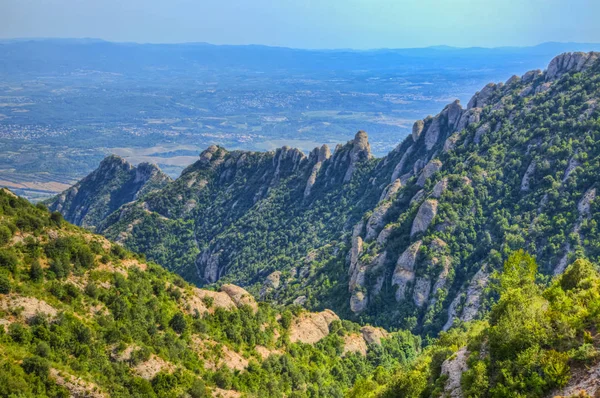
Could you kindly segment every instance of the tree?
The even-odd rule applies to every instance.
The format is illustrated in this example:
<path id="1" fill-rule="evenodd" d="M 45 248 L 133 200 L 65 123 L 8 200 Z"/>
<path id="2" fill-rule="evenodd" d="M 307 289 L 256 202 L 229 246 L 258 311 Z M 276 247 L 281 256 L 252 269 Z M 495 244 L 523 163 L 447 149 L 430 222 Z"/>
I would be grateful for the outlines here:
<path id="1" fill-rule="evenodd" d="M 187 322 L 184 317 L 183 313 L 179 312 L 173 316 L 169 322 L 169 325 L 176 333 L 181 334 L 185 332 L 187 328 Z"/>

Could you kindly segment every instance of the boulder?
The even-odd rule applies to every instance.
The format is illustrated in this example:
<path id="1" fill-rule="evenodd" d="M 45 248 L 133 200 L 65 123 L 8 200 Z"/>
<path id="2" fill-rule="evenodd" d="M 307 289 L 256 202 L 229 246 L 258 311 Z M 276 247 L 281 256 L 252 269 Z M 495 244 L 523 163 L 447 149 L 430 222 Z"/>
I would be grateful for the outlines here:
<path id="1" fill-rule="evenodd" d="M 221 287 L 221 291 L 226 293 L 230 297 L 237 307 L 247 306 L 251 307 L 254 312 L 258 311 L 258 306 L 253 296 L 244 289 L 238 286 L 231 284 L 225 284 Z"/>
<path id="2" fill-rule="evenodd" d="M 352 148 L 350 152 L 350 163 L 344 177 L 344 182 L 350 181 L 354 171 L 357 163 L 371 158 L 372 157 L 367 133 L 361 130 L 356 134 L 354 139 L 352 142 Z"/>
<path id="3" fill-rule="evenodd" d="M 431 282 L 429 278 L 425 277 L 420 277 L 416 279 L 414 288 L 413 293 L 413 300 L 416 306 L 420 308 L 427 302 L 430 293 L 431 287 Z"/>
<path id="4" fill-rule="evenodd" d="M 442 375 L 447 377 L 447 379 L 444 387 L 445 397 L 454 398 L 463 398 L 461 383 L 462 374 L 468 369 L 467 361 L 469 353 L 465 347 L 463 347 L 452 356 L 442 363 L 441 372 Z"/>
<path id="5" fill-rule="evenodd" d="M 335 320 L 339 320 L 339 318 L 332 310 L 325 310 L 318 313 L 303 313 L 292 321 L 289 332 L 290 342 L 294 343 L 299 342 L 310 344 L 313 344 L 321 340 L 329 334 L 329 325 Z"/>
<path id="6" fill-rule="evenodd" d="M 381 345 L 381 340 L 386 338 L 390 335 L 388 332 L 381 328 L 371 326 L 363 326 L 360 330 L 364 340 L 369 344 Z"/>
<path id="7" fill-rule="evenodd" d="M 438 159 L 433 159 L 423 168 L 419 177 L 416 184 L 422 187 L 424 186 L 426 181 L 434 174 L 442 168 L 442 162 Z"/>
<path id="8" fill-rule="evenodd" d="M 400 179 L 396 179 L 386 187 L 382 193 L 380 197 L 379 202 L 385 201 L 390 199 L 392 197 L 399 191 L 402 186 Z"/>
<path id="9" fill-rule="evenodd" d="M 434 199 L 428 199 L 421 205 L 413 222 L 411 230 L 411 236 L 425 231 L 430 225 L 437 214 L 438 202 Z"/>
<path id="10" fill-rule="evenodd" d="M 418 120 L 413 124 L 412 131 L 412 138 L 415 143 L 418 139 L 423 130 L 424 126 L 424 124 L 423 120 Z"/>
<path id="11" fill-rule="evenodd" d="M 392 278 L 392 286 L 397 286 L 396 293 L 396 301 L 402 301 L 405 297 L 405 292 L 408 283 L 413 281 L 415 276 L 414 267 L 419 250 L 422 244 L 421 240 L 415 242 L 402 253 L 398 259 L 396 265 Z"/>
<path id="12" fill-rule="evenodd" d="M 432 191 L 432 197 L 438 199 L 442 196 L 443 192 L 447 189 L 448 185 L 448 178 L 445 177 L 436 183 Z"/>
<path id="13" fill-rule="evenodd" d="M 392 205 L 392 201 L 385 201 L 376 207 L 372 214 L 367 223 L 367 233 L 365 239 L 367 241 L 373 240 L 377 235 L 380 229 L 384 226 L 384 222 L 385 216 L 387 212 Z"/>

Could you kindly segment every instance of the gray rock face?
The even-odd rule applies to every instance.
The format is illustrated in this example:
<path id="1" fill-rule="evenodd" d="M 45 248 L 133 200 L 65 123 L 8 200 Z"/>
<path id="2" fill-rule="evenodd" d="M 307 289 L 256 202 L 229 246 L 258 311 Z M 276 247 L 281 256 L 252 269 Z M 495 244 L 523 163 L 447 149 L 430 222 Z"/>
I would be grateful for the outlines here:
<path id="1" fill-rule="evenodd" d="M 530 188 L 530 181 L 532 176 L 535 171 L 535 161 L 532 161 L 529 165 L 522 179 L 521 186 L 521 191 L 528 191 Z"/>
<path id="2" fill-rule="evenodd" d="M 350 308 L 353 313 L 359 313 L 365 310 L 368 303 L 368 297 L 361 291 L 357 291 L 352 294 L 352 295 L 350 299 Z"/>
<path id="3" fill-rule="evenodd" d="M 356 134 L 352 144 L 352 149 L 350 153 L 350 164 L 348 168 L 344 177 L 344 182 L 350 181 L 353 173 L 355 169 L 357 163 L 371 158 L 372 157 L 367 133 L 361 130 Z"/>
<path id="4" fill-rule="evenodd" d="M 471 109 L 476 107 L 479 108 L 483 108 L 489 104 L 489 100 L 493 93 L 496 89 L 497 85 L 493 83 L 489 83 L 479 92 L 474 95 L 469 102 L 466 109 Z"/>
<path id="5" fill-rule="evenodd" d="M 426 181 L 434 174 L 442 168 L 442 162 L 437 159 L 433 159 L 423 168 L 419 177 L 416 184 L 422 187 L 424 186 Z"/>
<path id="6" fill-rule="evenodd" d="M 546 72 L 546 81 L 554 80 L 569 72 L 580 72 L 593 65 L 595 61 L 599 58 L 600 53 L 591 52 L 587 53 L 581 52 L 576 52 L 572 53 L 563 53 L 554 58 L 550 63 Z"/>
<path id="7" fill-rule="evenodd" d="M 489 274 L 486 266 L 483 266 L 475 275 L 471 281 L 466 292 L 466 299 L 460 319 L 464 322 L 468 322 L 475 319 L 480 307 L 483 292 L 489 281 Z"/>
<path id="8" fill-rule="evenodd" d="M 474 139 L 474 143 L 479 144 L 480 144 L 481 140 L 482 137 L 486 134 L 490 132 L 490 127 L 489 123 L 485 123 L 480 126 L 477 129 L 475 133 Z"/>
<path id="9" fill-rule="evenodd" d="M 541 75 L 542 75 L 542 71 L 538 69 L 539 70 L 534 70 L 526 72 L 521 78 L 522 82 L 526 84 L 533 82 L 534 79 Z"/>
<path id="10" fill-rule="evenodd" d="M 418 252 L 423 242 L 419 240 L 407 248 L 398 259 L 396 265 L 392 278 L 392 285 L 397 286 L 396 295 L 396 301 L 404 301 L 406 288 L 408 283 L 413 281 L 415 277 L 414 268 Z"/>
<path id="11" fill-rule="evenodd" d="M 264 299 L 268 294 L 274 290 L 278 289 L 280 285 L 281 275 L 281 271 L 275 271 L 268 275 L 264 282 L 259 295 L 261 299 Z"/>
<path id="12" fill-rule="evenodd" d="M 580 217 L 584 218 L 588 218 L 590 214 L 590 207 L 591 203 L 596 197 L 596 188 L 593 188 L 586 191 L 582 198 L 579 202 L 577 207 Z"/>
<path id="13" fill-rule="evenodd" d="M 209 283 L 214 283 L 219 279 L 220 275 L 220 270 L 219 261 L 220 253 L 213 253 L 208 250 L 204 250 L 198 257 L 196 262 L 196 266 L 199 272 L 201 272 L 201 277 Z"/>
<path id="14" fill-rule="evenodd" d="M 402 186 L 400 179 L 396 179 L 384 189 L 379 199 L 379 202 L 382 202 L 388 200 L 398 192 Z"/>
<path id="15" fill-rule="evenodd" d="M 310 158 L 316 158 L 316 161 L 313 167 L 310 175 L 307 181 L 306 186 L 304 192 L 304 198 L 310 196 L 312 188 L 316 181 L 317 176 L 322 166 L 323 162 L 331 157 L 331 151 L 327 145 L 323 145 L 320 149 L 315 148 L 311 154 Z"/>
<path id="16" fill-rule="evenodd" d="M 441 372 L 442 375 L 447 377 L 446 383 L 444 389 L 445 397 L 454 398 L 463 398 L 463 393 L 461 383 L 462 374 L 468 369 L 467 361 L 469 354 L 465 346 L 463 347 L 452 356 L 442 363 Z"/>
<path id="17" fill-rule="evenodd" d="M 436 183 L 432 191 L 432 197 L 439 199 L 448 187 L 448 178 L 444 178 L 442 179 Z"/>
<path id="18" fill-rule="evenodd" d="M 463 112 L 457 126 L 454 131 L 459 132 L 463 130 L 472 124 L 476 124 L 480 122 L 480 120 L 482 109 L 480 108 L 472 108 Z"/>
<path id="19" fill-rule="evenodd" d="M 391 179 L 392 182 L 396 180 L 400 175 L 403 169 L 405 164 L 408 157 L 412 153 L 414 146 L 410 146 L 405 152 L 396 166 L 393 171 Z"/>
<path id="20" fill-rule="evenodd" d="M 448 128 L 451 130 L 457 129 L 458 125 L 463 113 L 463 110 L 459 100 L 455 100 L 455 101 L 447 106 L 447 114 Z"/>
<path id="21" fill-rule="evenodd" d="M 382 229 L 377 238 L 377 243 L 381 246 L 383 246 L 387 241 L 387 240 L 393 231 L 393 227 L 390 225 Z"/>
<path id="22" fill-rule="evenodd" d="M 425 277 L 420 277 L 416 279 L 413 294 L 413 300 L 416 306 L 420 308 L 426 303 L 429 297 L 430 292 L 431 288 L 431 282 L 429 278 Z"/>
<path id="23" fill-rule="evenodd" d="M 425 134 L 425 146 L 428 151 L 432 149 L 435 145 L 439 139 L 441 126 L 440 125 L 440 120 L 439 116 L 433 119 L 427 130 Z"/>
<path id="24" fill-rule="evenodd" d="M 413 197 L 411 199 L 409 204 L 411 205 L 416 202 L 420 202 L 424 197 L 425 196 L 425 192 L 422 188 L 421 190 L 417 191 Z"/>
<path id="25" fill-rule="evenodd" d="M 569 159 L 569 162 L 566 169 L 565 170 L 562 181 L 563 183 L 566 182 L 570 175 L 575 169 L 576 168 L 582 164 L 580 163 L 574 156 Z"/>
<path id="26" fill-rule="evenodd" d="M 424 126 L 424 124 L 423 120 L 418 120 L 413 124 L 412 133 L 412 138 L 415 143 L 418 139 L 423 130 Z"/>
<path id="27" fill-rule="evenodd" d="M 434 199 L 428 199 L 421 205 L 413 222 L 411 230 L 411 237 L 418 233 L 423 232 L 427 229 L 437 214 L 438 202 Z"/>
<path id="28" fill-rule="evenodd" d="M 385 201 L 376 207 L 372 214 L 367 223 L 367 234 L 365 238 L 366 242 L 372 240 L 376 238 L 379 230 L 384 226 L 384 222 L 385 216 L 387 212 L 392 205 L 392 201 Z"/>
<path id="29" fill-rule="evenodd" d="M 445 153 L 450 151 L 454 149 L 460 137 L 459 134 L 455 133 L 448 137 L 445 142 L 443 148 L 443 152 Z"/>
<path id="30" fill-rule="evenodd" d="M 349 285 L 349 290 L 353 291 L 357 285 L 362 285 L 358 279 L 359 279 L 361 273 L 360 270 L 360 263 L 359 258 L 362 253 L 363 249 L 363 242 L 362 237 L 358 236 L 352 239 L 352 245 L 350 253 L 350 261 L 349 274 L 350 278 Z"/>

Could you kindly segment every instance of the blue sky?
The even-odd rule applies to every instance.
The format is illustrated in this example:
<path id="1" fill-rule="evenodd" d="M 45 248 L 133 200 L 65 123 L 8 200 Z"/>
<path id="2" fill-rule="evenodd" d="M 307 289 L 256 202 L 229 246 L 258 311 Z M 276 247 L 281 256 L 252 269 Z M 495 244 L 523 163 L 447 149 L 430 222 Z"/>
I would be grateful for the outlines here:
<path id="1" fill-rule="evenodd" d="M 471 46 L 524 46 L 550 41 L 600 42 L 600 0 L 285 0 L 70 0 L 0 0 L 0 38 L 29 37 L 91 37 L 114 41 L 154 42 L 208 42 L 218 44 L 260 44 L 304 48 L 398 48 L 436 45 Z"/>

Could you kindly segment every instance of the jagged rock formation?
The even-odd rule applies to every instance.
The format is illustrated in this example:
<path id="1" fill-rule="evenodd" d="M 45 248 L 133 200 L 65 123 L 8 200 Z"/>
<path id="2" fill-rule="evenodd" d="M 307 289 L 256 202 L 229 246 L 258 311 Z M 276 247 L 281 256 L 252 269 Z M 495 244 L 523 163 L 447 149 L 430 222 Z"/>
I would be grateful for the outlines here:
<path id="1" fill-rule="evenodd" d="M 428 199 L 422 203 L 413 222 L 411 232 L 411 236 L 426 231 L 435 217 L 437 213 L 438 201 L 434 199 Z"/>
<path id="2" fill-rule="evenodd" d="M 263 153 L 226 150 L 216 146 L 209 148 L 173 182 L 158 192 L 144 195 L 143 199 L 119 207 L 97 229 L 199 284 L 240 282 L 254 294 L 270 291 L 269 300 L 332 308 L 345 316 L 359 315 L 364 320 L 402 326 L 407 319 L 417 319 L 418 327 L 432 333 L 452 324 L 454 319 L 475 319 L 484 293 L 478 271 L 487 263 L 488 273 L 499 267 L 507 252 L 521 247 L 533 251 L 544 272 L 562 272 L 574 253 L 596 256 L 592 242 L 599 237 L 591 222 L 596 214 L 593 200 L 583 198 L 594 187 L 596 148 L 600 67 L 597 54 L 563 54 L 551 62 L 546 71 L 532 71 L 497 84 L 490 83 L 472 97 L 465 109 L 457 100 L 445 106 L 440 113 L 415 122 L 411 134 L 383 159 L 372 158 L 367 134 L 359 130 L 354 139 L 330 152 L 327 147 L 316 148 L 308 156 L 289 148 Z M 276 289 L 264 280 L 276 270 L 285 275 Z M 342 262 L 347 272 L 338 271 Z"/>
<path id="3" fill-rule="evenodd" d="M 461 398 L 464 396 L 462 390 L 461 381 L 462 374 L 468 369 L 467 360 L 469 353 L 464 347 L 459 350 L 450 358 L 443 362 L 441 370 L 441 374 L 447 378 L 444 388 L 445 396 L 451 398 Z"/>
<path id="4" fill-rule="evenodd" d="M 166 175 L 155 165 L 147 163 L 142 163 L 135 167 L 120 157 L 113 155 L 104 159 L 95 171 L 64 192 L 46 202 L 51 211 L 60 211 L 66 220 L 93 230 L 104 218 L 124 204 L 140 198 L 149 193 L 163 188 L 171 179 Z"/>

